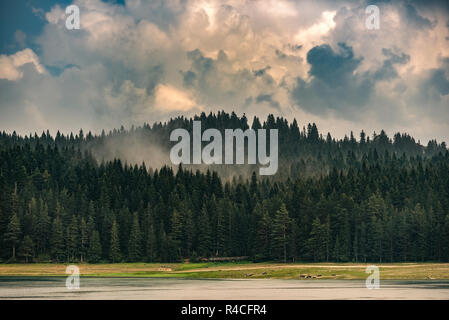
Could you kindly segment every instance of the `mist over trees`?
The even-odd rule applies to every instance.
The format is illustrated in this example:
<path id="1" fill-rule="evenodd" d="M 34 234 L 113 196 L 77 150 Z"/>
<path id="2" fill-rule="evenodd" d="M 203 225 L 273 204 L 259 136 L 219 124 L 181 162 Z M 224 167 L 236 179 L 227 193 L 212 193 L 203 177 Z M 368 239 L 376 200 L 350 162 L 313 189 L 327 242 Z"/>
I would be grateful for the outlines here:
<path id="1" fill-rule="evenodd" d="M 256 117 L 250 125 L 245 117 L 220 112 L 188 119 L 182 117 L 127 130 L 123 128 L 96 136 L 83 133 L 51 136 L 48 132 L 23 137 L 3 132 L 0 136 L 0 255 L 2 261 L 109 262 L 131 261 L 168 262 L 212 257 L 247 256 L 255 261 L 271 260 L 286 261 L 346 261 L 369 262 L 412 261 L 449 261 L 449 154 L 445 144 L 431 141 L 424 147 L 407 134 L 395 134 L 391 140 L 384 131 L 369 136 L 364 132 L 337 140 L 329 134 L 323 136 L 313 123 L 301 128 L 295 119 L 291 124 L 285 119 L 270 115 L 263 123 Z M 171 146 L 169 135 L 174 128 L 191 129 L 193 120 L 202 120 L 202 129 L 251 128 L 279 129 L 279 167 L 277 175 L 261 178 L 255 174 L 257 166 L 204 166 L 200 171 L 194 166 L 174 168 L 150 161 L 137 164 L 117 156 L 111 145 L 125 148 L 126 141 L 137 141 L 140 148 L 148 143 L 160 152 L 168 152 Z"/>

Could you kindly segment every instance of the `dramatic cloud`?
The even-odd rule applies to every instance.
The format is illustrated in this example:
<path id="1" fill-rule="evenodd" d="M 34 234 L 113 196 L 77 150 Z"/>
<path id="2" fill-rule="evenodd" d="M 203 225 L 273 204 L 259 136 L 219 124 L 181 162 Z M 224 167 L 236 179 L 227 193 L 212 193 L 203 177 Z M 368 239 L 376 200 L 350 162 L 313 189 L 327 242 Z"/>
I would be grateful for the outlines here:
<path id="1" fill-rule="evenodd" d="M 365 73 L 360 75 L 354 73 L 363 58 L 354 58 L 353 50 L 344 43 L 339 43 L 339 52 L 334 52 L 332 48 L 326 44 L 315 47 L 310 50 L 307 55 L 307 61 L 311 67 L 309 73 L 311 80 L 308 82 L 298 77 L 298 86 L 292 91 L 293 98 L 297 101 L 298 105 L 311 112 L 320 114 L 327 110 L 336 110 L 340 111 L 339 115 L 343 117 L 347 116 L 349 111 L 358 117 L 361 113 L 355 112 L 354 108 L 361 108 L 365 106 L 373 89 L 373 81 L 371 77 Z"/>
<path id="2" fill-rule="evenodd" d="M 9 56 L 5 55 L 0 55 L 0 79 L 5 79 L 13 81 L 17 80 L 23 77 L 23 73 L 21 69 L 22 66 L 29 63 L 33 64 L 39 73 L 44 73 L 45 71 L 44 67 L 39 63 L 39 60 L 35 53 L 30 49 L 26 49 Z"/>
<path id="3" fill-rule="evenodd" d="M 2 129 L 24 133 L 46 130 L 76 131 L 80 128 L 97 132 L 103 129 L 162 121 L 174 116 L 221 110 L 265 117 L 268 113 L 298 119 L 300 123 L 316 122 L 321 129 L 340 137 L 349 131 L 386 129 L 388 133 L 405 131 L 424 141 L 433 138 L 449 140 L 449 72 L 448 68 L 449 50 L 449 11 L 447 3 L 435 1 L 373 1 L 289 1 L 184 0 L 154 1 L 129 0 L 121 4 L 96 0 L 75 0 L 81 14 L 81 30 L 67 30 L 65 26 L 65 6 L 54 4 L 48 9 L 30 7 L 31 14 L 39 16 L 43 30 L 37 37 L 24 33 L 20 25 L 15 26 L 12 36 L 15 52 L 0 53 L 0 124 Z M 380 30 L 367 30 L 365 7 L 374 3 L 380 7 Z"/>

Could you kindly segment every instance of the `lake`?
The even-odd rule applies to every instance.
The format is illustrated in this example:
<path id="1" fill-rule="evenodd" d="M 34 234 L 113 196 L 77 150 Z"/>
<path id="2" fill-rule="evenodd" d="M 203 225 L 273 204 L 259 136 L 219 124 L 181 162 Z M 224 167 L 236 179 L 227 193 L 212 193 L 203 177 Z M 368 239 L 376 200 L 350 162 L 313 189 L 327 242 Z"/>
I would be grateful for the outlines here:
<path id="1" fill-rule="evenodd" d="M 155 299 L 159 300 L 174 299 L 212 299 L 233 300 L 250 299 L 254 300 L 275 299 L 415 299 L 449 299 L 449 280 L 419 280 L 415 281 L 397 280 L 381 280 L 379 289 L 366 289 L 365 281 L 357 280 L 282 280 L 268 279 L 254 280 L 203 279 L 141 278 L 108 278 L 80 277 L 80 289 L 70 290 L 65 287 L 66 277 L 0 277 L 0 299 Z"/>

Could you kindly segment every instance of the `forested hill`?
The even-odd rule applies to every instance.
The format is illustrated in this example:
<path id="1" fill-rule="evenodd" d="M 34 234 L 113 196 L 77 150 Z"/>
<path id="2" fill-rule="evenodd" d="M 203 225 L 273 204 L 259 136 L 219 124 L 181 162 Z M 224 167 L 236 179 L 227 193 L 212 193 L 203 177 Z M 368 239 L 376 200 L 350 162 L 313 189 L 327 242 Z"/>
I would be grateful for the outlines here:
<path id="1" fill-rule="evenodd" d="M 58 132 L 54 137 L 47 132 L 22 137 L 15 134 L 8 134 L 4 132 L 0 134 L 0 150 L 10 149 L 14 146 L 29 146 L 33 149 L 39 144 L 44 148 L 49 147 L 68 152 L 87 151 L 99 162 L 119 159 L 124 163 L 132 165 L 145 163 L 146 168 L 158 169 L 165 165 L 171 165 L 169 150 L 176 142 L 170 142 L 170 133 L 177 128 L 184 128 L 191 132 L 193 120 L 200 120 L 203 131 L 209 128 L 219 129 L 223 134 L 225 129 L 240 128 L 244 130 L 248 128 L 259 129 L 279 129 L 279 169 L 273 179 L 278 180 L 297 177 L 321 176 L 329 173 L 333 168 L 344 169 L 366 159 L 370 161 L 384 157 L 396 159 L 414 157 L 427 158 L 440 154 L 444 155 L 447 151 L 446 142 L 438 143 L 434 140 L 429 141 L 425 147 L 406 133 L 397 133 L 391 138 L 382 130 L 378 133 L 367 134 L 363 131 L 355 135 L 351 132 L 342 139 L 334 139 L 330 133 L 320 134 L 315 124 L 309 124 L 301 128 L 296 120 L 289 124 L 285 118 L 269 115 L 264 122 L 255 116 L 251 124 L 245 116 L 239 117 L 234 113 L 229 114 L 223 111 L 216 114 L 203 114 L 189 119 L 179 117 L 164 123 L 145 124 L 141 127 L 126 129 L 122 128 L 98 135 L 94 135 L 80 131 L 76 134 L 63 135 Z M 217 172 L 221 178 L 228 179 L 241 176 L 246 179 L 250 177 L 254 170 L 258 174 L 257 165 L 211 165 L 196 165 L 187 167 L 193 170 L 199 169 L 204 173 L 209 169 Z"/>
<path id="2" fill-rule="evenodd" d="M 128 130 L 121 129 L 97 136 L 81 132 L 76 135 L 51 137 L 48 133 L 26 137 L 3 133 L 0 138 L 0 253 L 2 261 L 113 261 L 178 261 L 184 258 L 195 259 L 214 256 L 247 256 L 255 260 L 305 261 L 449 261 L 449 154 L 444 143 L 430 142 L 425 148 L 405 134 L 397 134 L 390 140 L 384 132 L 368 138 L 363 132 L 357 140 L 353 136 L 337 141 L 329 135 L 321 136 L 314 124 L 300 130 L 295 120 L 291 125 L 285 119 L 270 117 L 263 123 L 254 118 L 252 128 L 278 128 L 280 167 L 275 177 L 261 180 L 254 174 L 225 179 L 214 171 L 198 171 L 157 166 L 147 162 L 143 165 L 126 165 L 138 159 L 112 159 L 121 146 L 128 152 L 149 142 L 151 156 L 170 147 L 164 145 L 172 129 L 180 127 L 190 129 L 193 119 L 176 118 L 165 124 L 146 125 Z M 198 116 L 205 128 L 248 128 L 247 119 L 224 113 Z"/>

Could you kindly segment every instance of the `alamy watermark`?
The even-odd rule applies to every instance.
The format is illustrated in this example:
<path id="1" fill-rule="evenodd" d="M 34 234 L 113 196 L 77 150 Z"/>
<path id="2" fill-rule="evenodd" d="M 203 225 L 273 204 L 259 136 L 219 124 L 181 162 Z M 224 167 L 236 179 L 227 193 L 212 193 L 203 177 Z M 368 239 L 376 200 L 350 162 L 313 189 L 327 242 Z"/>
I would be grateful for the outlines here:
<path id="1" fill-rule="evenodd" d="M 65 12 L 67 16 L 66 18 L 65 25 L 68 30 L 75 30 L 73 29 L 79 30 L 80 28 L 80 10 L 78 6 L 76 5 L 70 5 L 66 7 Z"/>
<path id="2" fill-rule="evenodd" d="M 266 129 L 258 129 L 256 135 L 256 130 L 252 129 L 248 129 L 244 131 L 241 129 L 225 129 L 225 137 L 224 164 L 240 164 L 244 164 L 245 160 L 245 137 L 248 145 L 247 160 L 247 164 L 256 164 L 258 159 L 259 164 L 265 166 L 259 168 L 259 175 L 273 175 L 277 172 L 278 166 L 278 129 L 270 129 L 269 154 L 267 154 L 267 138 Z M 173 164 L 223 164 L 223 141 L 221 132 L 217 129 L 210 128 L 205 130 L 201 136 L 201 121 L 193 121 L 192 146 L 192 158 L 190 144 L 191 139 L 190 134 L 186 129 L 176 129 L 171 132 L 170 137 L 170 141 L 180 141 L 173 146 L 170 152 L 170 159 Z M 208 142 L 212 141 L 203 148 L 202 147 L 202 142 Z M 234 162 L 234 149 L 235 151 L 235 163 Z"/>
<path id="3" fill-rule="evenodd" d="M 66 282 L 66 288 L 70 290 L 79 289 L 80 289 L 80 274 L 79 267 L 75 265 L 69 265 L 66 269 L 66 274 L 67 274 L 71 275 L 67 277 Z"/>
<path id="4" fill-rule="evenodd" d="M 376 30 L 380 29 L 380 10 L 378 6 L 374 5 L 370 5 L 365 8 L 365 14 L 367 14 L 368 15 L 365 21 L 365 27 L 369 30 Z"/>
<path id="5" fill-rule="evenodd" d="M 366 280 L 365 283 L 367 289 L 379 289 L 380 287 L 380 272 L 378 267 L 373 265 L 369 266 L 368 266 L 365 271 L 366 273 L 370 274 Z"/>

